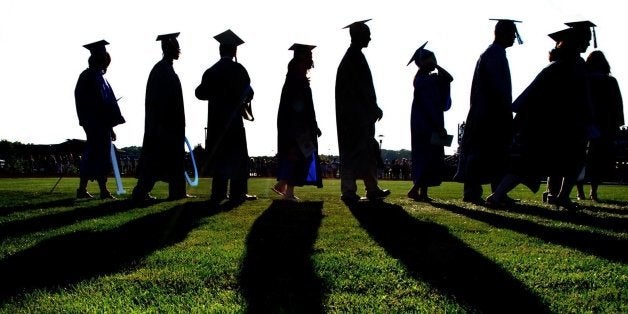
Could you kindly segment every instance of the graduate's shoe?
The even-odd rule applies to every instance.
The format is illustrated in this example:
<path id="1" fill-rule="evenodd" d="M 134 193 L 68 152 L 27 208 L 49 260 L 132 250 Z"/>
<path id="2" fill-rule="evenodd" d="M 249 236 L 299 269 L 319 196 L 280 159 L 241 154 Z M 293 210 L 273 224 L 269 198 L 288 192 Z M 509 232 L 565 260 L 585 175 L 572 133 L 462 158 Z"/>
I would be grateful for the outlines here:
<path id="1" fill-rule="evenodd" d="M 544 203 L 548 203 L 549 192 L 547 191 L 546 191 L 542 193 L 542 202 Z"/>
<path id="2" fill-rule="evenodd" d="M 229 196 L 229 200 L 235 202 L 240 202 L 257 200 L 259 198 L 255 195 L 245 194 L 237 196 L 233 196 L 235 197 Z"/>
<path id="3" fill-rule="evenodd" d="M 137 194 L 133 194 L 132 197 L 132 201 L 138 203 L 149 202 L 158 200 L 157 199 L 157 198 L 147 193 L 142 195 Z"/>
<path id="4" fill-rule="evenodd" d="M 549 197 L 548 195 L 548 204 L 555 205 L 556 209 L 563 208 L 570 211 L 574 211 L 582 209 L 577 205 L 577 204 L 573 202 L 568 198 L 561 198 L 550 195 Z"/>
<path id="5" fill-rule="evenodd" d="M 415 201 L 419 202 L 421 201 L 421 197 L 418 192 L 413 192 L 411 191 L 407 193 L 407 197 Z"/>
<path id="6" fill-rule="evenodd" d="M 285 195 L 279 188 L 275 187 L 271 187 L 270 189 L 277 194 L 281 196 L 285 196 Z"/>
<path id="7" fill-rule="evenodd" d="M 521 202 L 521 200 L 519 199 L 514 199 L 510 197 L 507 195 L 504 196 L 503 200 L 506 204 L 511 206 Z"/>
<path id="8" fill-rule="evenodd" d="M 173 200 L 177 200 L 189 198 L 196 198 L 196 196 L 192 195 L 185 193 L 187 194 L 179 195 L 169 196 L 167 200 L 171 201 Z"/>
<path id="9" fill-rule="evenodd" d="M 591 195 L 590 196 L 590 200 L 594 202 L 599 202 L 599 200 L 597 196 L 598 195 L 593 194 Z"/>
<path id="10" fill-rule="evenodd" d="M 288 201 L 297 202 L 301 199 L 294 195 L 285 195 L 279 200 Z"/>
<path id="11" fill-rule="evenodd" d="M 86 190 L 77 189 L 77 194 L 76 198 L 79 199 L 93 199 L 94 197 Z"/>
<path id="12" fill-rule="evenodd" d="M 210 203 L 219 204 L 224 200 L 227 199 L 227 196 L 221 196 L 211 195 L 209 199 L 209 201 Z"/>
<path id="13" fill-rule="evenodd" d="M 511 205 L 505 198 L 501 197 L 500 198 L 497 194 L 493 193 L 488 196 L 484 203 L 486 207 L 496 208 L 500 208 L 505 207 Z"/>
<path id="14" fill-rule="evenodd" d="M 109 199 L 113 200 L 117 199 L 116 197 L 112 195 L 109 191 L 104 191 L 100 193 L 100 199 L 103 200 Z"/>
<path id="15" fill-rule="evenodd" d="M 587 199 L 584 194 L 577 194 L 577 200 L 582 201 L 583 201 Z"/>
<path id="16" fill-rule="evenodd" d="M 341 197 L 341 201 L 342 201 L 347 205 L 349 205 L 357 203 L 360 199 L 360 198 L 358 195 L 354 194 L 343 194 Z"/>
<path id="17" fill-rule="evenodd" d="M 475 205 L 484 205 L 485 201 L 480 197 L 463 197 L 463 201 L 469 203 L 471 203 Z"/>
<path id="18" fill-rule="evenodd" d="M 366 196 L 368 200 L 372 201 L 379 200 L 380 200 L 390 195 L 391 193 L 391 191 L 387 189 L 377 189 L 379 190 L 371 191 L 367 192 Z"/>

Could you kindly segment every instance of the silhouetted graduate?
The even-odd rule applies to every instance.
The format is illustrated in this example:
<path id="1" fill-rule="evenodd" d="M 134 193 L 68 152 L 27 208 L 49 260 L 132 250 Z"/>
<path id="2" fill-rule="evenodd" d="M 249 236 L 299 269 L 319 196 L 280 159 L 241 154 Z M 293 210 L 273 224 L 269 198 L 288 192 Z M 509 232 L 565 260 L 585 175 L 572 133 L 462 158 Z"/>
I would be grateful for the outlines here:
<path id="1" fill-rule="evenodd" d="M 184 148 L 185 134 L 185 117 L 182 90 L 180 80 L 173 67 L 173 60 L 178 60 L 180 53 L 180 48 L 177 39 L 179 33 L 158 35 L 156 40 L 161 42 L 163 57 L 153 68 L 150 73 L 147 84 L 145 103 L 145 126 L 143 144 L 138 167 L 138 181 L 133 193 L 133 198 L 139 201 L 143 200 L 154 199 L 149 193 L 157 181 L 164 181 L 169 183 L 169 199 L 179 199 L 187 197 L 184 174 L 185 168 L 185 152 Z"/>
<path id="2" fill-rule="evenodd" d="M 588 125 L 591 121 L 587 74 L 579 55 L 584 41 L 573 28 L 548 35 L 557 42 L 555 61 L 541 71 L 534 80 L 512 104 L 516 113 L 515 120 L 512 167 L 510 173 L 506 175 L 494 193 L 487 198 L 487 204 L 498 205 L 508 204 L 506 194 L 521 182 L 525 184 L 534 192 L 538 191 L 541 176 L 564 177 L 560 192 L 547 202 L 569 209 L 577 208 L 568 198 L 583 164 Z"/>
<path id="3" fill-rule="evenodd" d="M 444 146 L 435 140 L 447 136 L 447 132 L 444 123 L 444 112 L 451 108 L 450 85 L 454 78 L 444 69 L 438 65 L 435 55 L 432 51 L 425 49 L 427 42 L 415 51 L 408 65 L 413 62 L 419 67 L 413 82 L 414 90 L 414 96 L 412 104 L 411 117 L 412 170 L 412 177 L 414 185 L 406 196 L 417 201 L 431 201 L 428 195 L 428 186 L 437 186 L 441 184 L 444 170 Z"/>
<path id="4" fill-rule="evenodd" d="M 481 55 L 476 64 L 471 89 L 470 105 L 460 149 L 460 158 L 456 180 L 464 183 L 464 191 L 463 200 L 468 202 L 479 203 L 483 202 L 482 195 L 482 184 L 490 183 L 493 190 L 495 189 L 507 170 L 509 157 L 509 149 L 512 138 L 512 93 L 511 78 L 508 60 L 506 54 L 506 48 L 511 47 L 516 39 L 521 43 L 515 23 L 520 22 L 507 19 L 499 19 L 495 25 L 494 36 L 494 41 Z"/>
<path id="5" fill-rule="evenodd" d="M 570 45 L 575 45 L 575 49 L 580 53 L 584 53 L 590 45 L 590 42 L 593 37 L 595 47 L 597 48 L 597 42 L 595 34 L 595 29 L 596 25 L 590 21 L 577 21 L 575 22 L 568 22 L 564 24 L 570 27 L 570 28 L 550 34 L 549 35 L 556 43 L 556 48 L 565 44 L 564 37 L 569 36 L 573 36 L 573 43 Z M 542 197 L 543 203 L 556 198 L 560 191 L 564 186 L 565 178 L 551 176 L 547 178 L 547 188 Z M 578 66 L 583 67 L 585 62 L 583 58 L 578 57 L 576 61 Z M 556 54 L 561 53 L 565 49 L 556 49 Z M 552 141 L 552 134 L 548 134 L 548 140 Z M 593 108 L 591 107 L 591 116 L 593 113 Z M 562 56 L 557 55 L 556 58 L 560 58 Z M 591 131 L 598 132 L 593 130 Z"/>
<path id="6" fill-rule="evenodd" d="M 598 186 L 604 180 L 612 177 L 615 172 L 616 162 L 615 144 L 619 135 L 620 127 L 624 125 L 623 103 L 621 93 L 616 79 L 611 75 L 610 66 L 602 51 L 597 50 L 590 53 L 586 61 L 589 81 L 591 99 L 593 108 L 593 124 L 599 133 L 597 137 L 590 138 L 587 149 L 586 168 L 586 179 L 590 181 L 591 187 L 589 198 L 594 201 L 598 201 Z M 582 183 L 578 182 L 578 200 L 586 200 Z"/>
<path id="7" fill-rule="evenodd" d="M 114 199 L 106 186 L 107 176 L 110 171 L 110 153 L 111 141 L 117 139 L 112 127 L 126 122 L 121 114 L 114 92 L 104 76 L 111 61 L 111 57 L 106 50 L 107 41 L 102 40 L 84 46 L 91 54 L 88 60 L 89 67 L 80 74 L 75 90 L 76 107 L 79 123 L 83 128 L 86 134 L 87 141 L 80 167 L 80 181 L 77 193 L 77 198 L 94 198 L 87 191 L 87 184 L 89 180 L 96 180 L 99 185 L 101 199 Z"/>
<path id="8" fill-rule="evenodd" d="M 294 195 L 294 186 L 314 185 L 320 188 L 323 186 L 319 163 L 317 138 L 321 135 L 316 119 L 309 79 L 306 74 L 313 67 L 312 50 L 315 46 L 299 44 L 295 44 L 289 48 L 294 51 L 294 56 L 289 63 L 285 82 L 282 90 L 277 119 L 278 141 L 278 181 L 273 190 L 283 195 L 284 199 L 291 200 L 299 199 Z"/>
<path id="9" fill-rule="evenodd" d="M 237 47 L 245 42 L 229 29 L 213 37 L 220 43 L 219 50 L 221 59 L 211 67 L 203 74 L 201 83 L 195 90 L 196 98 L 208 101 L 207 139 L 206 148 L 209 153 L 209 169 L 212 176 L 212 190 L 210 200 L 217 203 L 228 197 L 231 201 L 240 202 L 246 200 L 255 200 L 256 196 L 248 194 L 249 159 L 243 117 L 253 120 L 250 104 L 254 94 L 250 84 L 250 78 L 245 68 L 236 61 Z M 228 180 L 231 179 L 229 197 L 227 193 Z"/>
<path id="10" fill-rule="evenodd" d="M 383 112 L 378 106 L 370 68 L 361 50 L 369 45 L 370 39 L 370 28 L 365 23 L 370 20 L 363 20 L 351 24 L 343 28 L 349 28 L 351 43 L 337 70 L 335 93 L 337 129 L 341 167 L 340 171 L 342 200 L 347 203 L 358 201 L 356 179 L 363 179 L 367 191 L 366 196 L 371 200 L 380 199 L 389 195 L 391 191 L 379 189 L 377 178 L 378 159 L 381 159 L 378 143 L 375 138 L 375 122 L 382 118 Z"/>

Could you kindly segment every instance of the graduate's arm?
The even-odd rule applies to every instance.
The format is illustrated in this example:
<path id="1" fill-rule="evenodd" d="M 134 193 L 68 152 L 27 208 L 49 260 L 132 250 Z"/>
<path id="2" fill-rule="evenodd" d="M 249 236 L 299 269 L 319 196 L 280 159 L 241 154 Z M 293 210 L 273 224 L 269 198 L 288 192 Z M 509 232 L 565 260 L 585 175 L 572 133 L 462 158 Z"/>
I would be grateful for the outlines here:
<path id="1" fill-rule="evenodd" d="M 209 98 L 210 84 L 211 86 L 208 72 L 207 70 L 203 75 L 202 78 L 200 85 L 195 89 L 195 96 L 200 100 L 208 100 Z"/>

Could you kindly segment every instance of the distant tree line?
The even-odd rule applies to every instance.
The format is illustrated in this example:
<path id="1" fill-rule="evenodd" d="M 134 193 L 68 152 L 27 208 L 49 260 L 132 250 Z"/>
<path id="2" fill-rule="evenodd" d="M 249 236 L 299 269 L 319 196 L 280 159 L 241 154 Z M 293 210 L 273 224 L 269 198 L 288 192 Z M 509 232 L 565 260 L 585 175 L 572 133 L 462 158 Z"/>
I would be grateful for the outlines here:
<path id="1" fill-rule="evenodd" d="M 85 143 L 84 140 L 71 139 L 62 143 L 46 145 L 38 144 L 26 144 L 4 140 L 0 140 L 0 176 L 7 177 L 34 176 L 77 176 Z M 407 150 L 391 150 L 381 149 L 382 162 L 379 173 L 380 179 L 399 180 L 411 180 L 411 170 L 412 166 L 411 151 Z M 616 174 L 609 181 L 621 183 L 628 183 L 628 129 L 624 128 L 617 144 L 617 161 Z M 116 155 L 121 174 L 125 176 L 134 176 L 142 147 L 134 146 L 116 149 Z M 276 177 L 277 160 L 275 156 L 257 156 L 250 158 L 250 176 L 255 177 Z M 322 174 L 324 178 L 339 178 L 340 161 L 338 156 L 328 155 L 320 155 Z M 199 144 L 193 150 L 197 165 L 201 176 L 209 176 L 205 166 L 207 159 L 207 151 Z M 443 174 L 443 181 L 451 181 L 455 173 L 458 162 L 458 154 L 445 157 L 445 170 Z M 188 152 L 186 161 L 188 170 L 192 172 L 192 163 Z"/>

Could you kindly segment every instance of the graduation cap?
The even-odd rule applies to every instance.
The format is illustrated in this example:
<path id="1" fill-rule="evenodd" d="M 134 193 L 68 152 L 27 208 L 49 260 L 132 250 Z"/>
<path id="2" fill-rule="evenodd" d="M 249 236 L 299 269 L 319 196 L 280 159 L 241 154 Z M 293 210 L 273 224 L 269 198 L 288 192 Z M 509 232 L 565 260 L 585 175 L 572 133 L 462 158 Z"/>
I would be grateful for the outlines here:
<path id="1" fill-rule="evenodd" d="M 156 41 L 160 41 L 169 40 L 175 39 L 179 36 L 180 32 L 176 32 L 176 33 L 165 34 L 159 35 L 157 36 Z"/>
<path id="2" fill-rule="evenodd" d="M 423 56 L 428 54 L 432 54 L 434 53 L 424 48 L 428 42 L 427 40 L 426 42 L 417 49 L 411 58 L 407 65 L 410 65 L 413 61 L 418 60 Z"/>
<path id="3" fill-rule="evenodd" d="M 222 45 L 225 45 L 237 47 L 245 42 L 232 31 L 229 29 L 213 37 Z"/>
<path id="4" fill-rule="evenodd" d="M 179 35 L 180 33 L 176 32 L 178 33 L 174 33 L 158 35 L 156 41 L 162 41 L 160 42 L 169 41 L 173 39 L 175 39 L 180 36 Z"/>
<path id="5" fill-rule="evenodd" d="M 496 26 L 501 24 L 510 26 L 510 27 L 514 28 L 515 36 L 519 45 L 523 44 L 522 38 L 521 37 L 518 31 L 515 23 L 521 23 L 522 21 L 515 20 L 509 19 L 490 19 L 488 20 L 496 21 L 498 22 Z"/>
<path id="6" fill-rule="evenodd" d="M 567 28 L 547 35 L 558 44 L 560 42 L 566 40 L 570 38 L 573 38 L 574 34 L 574 29 L 572 28 Z"/>
<path id="7" fill-rule="evenodd" d="M 294 51 L 294 55 L 295 57 L 300 56 L 310 56 L 311 58 L 311 51 L 317 46 L 295 43 L 288 49 Z"/>
<path id="8" fill-rule="evenodd" d="M 84 45 L 82 46 L 85 48 L 89 50 L 91 54 L 99 53 L 107 51 L 105 46 L 109 44 L 106 40 L 101 40 L 96 42 L 95 42 Z"/>
<path id="9" fill-rule="evenodd" d="M 594 48 L 597 48 L 596 32 L 595 31 L 596 24 L 595 24 L 590 21 L 586 20 L 587 21 L 583 21 L 569 22 L 564 24 L 572 28 L 580 30 L 587 29 L 588 31 L 589 27 L 591 30 L 594 43 Z"/>
<path id="10" fill-rule="evenodd" d="M 360 25 L 365 25 L 365 23 L 373 19 L 367 19 L 365 20 L 357 21 L 350 24 L 344 27 L 342 28 L 344 29 L 350 28 L 349 29 L 356 27 Z"/>

